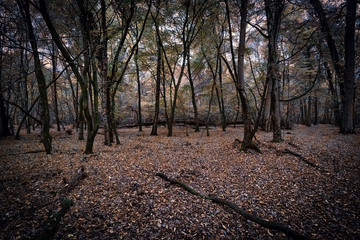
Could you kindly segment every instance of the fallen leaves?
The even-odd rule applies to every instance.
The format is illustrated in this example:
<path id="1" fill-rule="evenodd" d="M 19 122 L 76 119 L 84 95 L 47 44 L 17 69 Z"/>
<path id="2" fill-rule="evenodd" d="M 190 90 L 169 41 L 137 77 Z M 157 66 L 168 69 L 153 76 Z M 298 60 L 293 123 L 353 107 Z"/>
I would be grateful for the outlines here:
<path id="1" fill-rule="evenodd" d="M 0 168 L 0 239 L 30 239 L 35 236 L 42 222 L 50 214 L 49 209 L 57 209 L 56 201 L 45 208 L 38 207 L 56 198 L 64 187 L 64 179 L 71 180 L 75 172 L 83 165 L 89 175 L 67 196 L 74 201 L 74 205 L 63 219 L 55 239 L 92 239 L 100 237 L 104 239 L 222 239 L 247 238 L 277 239 L 286 238 L 283 234 L 265 229 L 241 218 L 224 208 L 181 191 L 155 177 L 156 172 L 165 172 L 175 178 L 188 183 L 191 187 L 207 194 L 219 196 L 244 207 L 253 213 L 268 219 L 285 223 L 290 227 L 315 239 L 355 239 L 360 237 L 359 201 L 360 171 L 360 137 L 356 135 L 339 135 L 332 126 L 320 125 L 309 128 L 300 125 L 289 134 L 284 134 L 285 142 L 276 144 L 271 142 L 271 133 L 260 132 L 257 136 L 260 147 L 264 154 L 239 152 L 233 145 L 234 139 L 242 137 L 242 130 L 230 128 L 224 133 L 219 129 L 212 130 L 210 138 L 200 133 L 190 133 L 188 138 L 184 128 L 175 128 L 174 137 L 166 137 L 166 128 L 160 128 L 158 137 L 150 136 L 150 129 L 145 128 L 144 133 L 138 134 L 137 129 L 120 129 L 121 146 L 103 147 L 103 136 L 96 137 L 93 155 L 82 155 L 85 142 L 77 140 L 77 134 L 69 136 L 65 133 L 56 135 L 53 140 L 54 153 L 47 156 L 44 152 L 24 153 L 38 150 L 42 148 L 35 135 L 24 135 L 19 142 L 11 138 L 3 139 L 0 148 L 1 163 Z M 292 155 L 278 153 L 287 148 L 298 153 L 325 170 L 320 172 Z"/>

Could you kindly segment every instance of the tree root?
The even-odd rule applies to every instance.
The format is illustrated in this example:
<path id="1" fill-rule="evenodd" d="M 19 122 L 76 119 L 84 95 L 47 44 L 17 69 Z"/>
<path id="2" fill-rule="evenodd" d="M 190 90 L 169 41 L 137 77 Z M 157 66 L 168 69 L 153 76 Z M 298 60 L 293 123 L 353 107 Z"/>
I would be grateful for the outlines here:
<path id="1" fill-rule="evenodd" d="M 257 152 L 262 154 L 262 152 L 255 142 L 251 141 L 251 143 L 249 144 L 245 144 L 244 141 L 240 141 L 240 140 L 236 138 L 234 141 L 234 142 L 233 146 L 235 147 L 239 147 L 240 145 L 240 151 L 248 152 L 247 151 L 248 149 L 252 149 L 256 151 Z"/>
<path id="2" fill-rule="evenodd" d="M 294 239 L 308 239 L 307 237 L 287 227 L 280 223 L 263 219 L 255 215 L 249 213 L 235 204 L 224 199 L 219 198 L 202 194 L 196 191 L 182 182 L 174 179 L 168 178 L 165 174 L 161 173 L 156 173 L 156 177 L 157 176 L 172 184 L 177 185 L 181 187 L 192 194 L 200 197 L 204 199 L 211 200 L 212 202 L 227 206 L 242 216 L 249 220 L 259 224 L 264 227 L 272 230 L 276 230 L 280 231 L 284 233 L 288 236 Z"/>

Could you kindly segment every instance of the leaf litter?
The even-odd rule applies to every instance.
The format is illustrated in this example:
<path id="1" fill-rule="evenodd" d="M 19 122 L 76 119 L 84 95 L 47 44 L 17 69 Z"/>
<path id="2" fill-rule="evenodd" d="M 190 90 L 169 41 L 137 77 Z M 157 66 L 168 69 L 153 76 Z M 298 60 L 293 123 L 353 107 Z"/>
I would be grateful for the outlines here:
<path id="1" fill-rule="evenodd" d="M 42 147 L 36 132 L 29 135 L 23 134 L 21 140 L 6 138 L 1 140 L 0 153 L 0 239 L 33 239 L 37 237 L 45 220 L 52 214 L 60 209 L 60 201 L 55 201 L 79 168 L 83 166 L 88 176 L 79 183 L 67 196 L 74 204 L 61 220 L 54 239 L 258 239 L 288 239 L 284 234 L 264 228 L 241 217 L 229 209 L 197 197 L 154 176 L 158 171 L 185 183 L 200 192 L 225 199 L 265 219 L 279 222 L 314 239 L 360 239 L 360 192 L 360 137 L 356 135 L 340 135 L 337 128 L 327 125 L 307 127 L 300 125 L 293 130 L 284 131 L 284 143 L 271 143 L 272 133 L 262 132 L 257 133 L 257 140 L 263 154 L 252 152 L 240 152 L 233 144 L 235 138 L 241 139 L 243 133 L 241 128 L 229 128 L 223 133 L 219 127 L 210 131 L 210 138 L 191 131 L 187 137 L 185 127 L 174 128 L 174 137 L 166 137 L 166 128 L 160 127 L 158 136 L 149 136 L 151 128 L 145 128 L 141 134 L 135 129 L 120 129 L 121 145 L 103 146 L 103 135 L 97 135 L 94 146 L 94 154 L 83 155 L 85 141 L 78 141 L 76 135 L 66 137 L 65 133 L 52 132 L 54 154 L 48 155 L 44 152 L 38 152 Z M 285 149 L 290 149 L 320 167 L 321 171 L 308 165 L 295 156 L 281 153 Z"/>

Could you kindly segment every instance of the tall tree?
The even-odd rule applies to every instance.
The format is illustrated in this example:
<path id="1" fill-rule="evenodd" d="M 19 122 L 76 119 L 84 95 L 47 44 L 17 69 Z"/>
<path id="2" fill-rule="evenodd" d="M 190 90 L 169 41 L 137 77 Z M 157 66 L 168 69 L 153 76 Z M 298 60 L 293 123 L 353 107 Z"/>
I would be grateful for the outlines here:
<path id="1" fill-rule="evenodd" d="M 30 14 L 30 0 L 18 0 L 17 3 L 19 7 L 21 13 L 26 23 L 28 36 L 33 53 L 36 78 L 37 81 L 40 98 L 39 97 L 41 108 L 41 121 L 42 125 L 41 136 L 41 140 L 45 148 L 46 153 L 50 154 L 52 150 L 51 139 L 50 132 L 49 134 L 50 122 L 49 108 L 46 87 L 46 80 L 41 68 L 41 64 L 38 49 L 37 42 L 32 24 L 32 20 Z"/>
<path id="2" fill-rule="evenodd" d="M 256 129 L 252 129 L 250 109 L 248 100 L 245 94 L 245 80 L 244 73 L 245 69 L 244 66 L 246 34 L 247 19 L 248 9 L 248 0 L 241 0 L 240 11 L 240 15 L 241 19 L 240 24 L 240 32 L 238 52 L 238 64 L 236 65 L 235 57 L 232 40 L 232 30 L 230 18 L 230 13 L 228 1 L 225 1 L 226 5 L 226 9 L 229 31 L 229 36 L 233 67 L 233 73 L 231 73 L 233 79 L 235 83 L 236 89 L 240 97 L 241 103 L 242 112 L 244 121 L 244 134 L 241 148 L 245 151 L 250 148 L 260 151 L 253 141 Z M 225 62 L 231 71 L 230 65 L 226 60 Z"/>
<path id="3" fill-rule="evenodd" d="M 265 8 L 267 20 L 268 44 L 268 51 L 267 74 L 267 82 L 269 82 L 269 89 L 268 93 L 271 97 L 271 105 L 270 110 L 271 122 L 273 134 L 273 141 L 278 142 L 282 141 L 281 124 L 280 99 L 280 82 L 281 78 L 279 73 L 278 58 L 278 54 L 277 50 L 279 33 L 282 17 L 282 13 L 284 9 L 285 4 L 285 0 L 265 0 Z"/>
<path id="4" fill-rule="evenodd" d="M 52 95 L 53 93 L 53 100 L 52 98 L 53 104 L 53 110 L 54 112 L 57 129 L 57 131 L 60 131 L 60 123 L 58 105 L 57 89 L 56 78 L 57 64 L 56 53 L 56 49 L 55 44 L 52 40 L 52 54 L 51 58 L 52 64 L 52 74 L 53 86 L 52 91 L 53 89 Z"/>
<path id="5" fill-rule="evenodd" d="M 155 104 L 155 108 L 153 121 L 152 130 L 150 135 L 157 135 L 157 129 L 159 118 L 160 97 L 160 90 L 161 80 L 162 72 L 161 74 L 162 56 L 162 52 L 161 47 L 160 40 L 158 36 L 156 36 L 157 44 L 157 60 L 156 75 Z M 155 15 L 158 15 L 160 1 L 158 1 L 157 8 L 157 14 Z M 157 21 L 157 17 L 153 20 L 156 21 Z"/>
<path id="6" fill-rule="evenodd" d="M 340 132 L 345 133 L 354 133 L 354 123 L 353 125 L 354 117 L 354 80 L 355 58 L 355 26 L 357 2 L 356 0 L 348 0 L 346 4 L 346 18 L 345 35 L 344 39 L 345 43 L 345 65 L 342 60 L 339 53 L 339 49 L 333 36 L 330 25 L 322 4 L 319 0 L 310 0 L 311 3 L 319 19 L 322 31 L 325 35 L 326 41 L 328 47 L 335 72 L 336 75 L 339 80 L 341 103 Z"/>
<path id="7" fill-rule="evenodd" d="M 99 127 L 99 123 L 98 118 L 99 116 L 97 107 L 95 107 L 94 112 L 94 116 L 92 116 L 89 109 L 88 91 L 87 82 L 85 78 L 84 80 L 85 75 L 81 75 L 75 62 L 69 51 L 65 46 L 55 28 L 49 14 L 45 0 L 39 0 L 40 5 L 39 9 L 48 28 L 53 40 L 56 44 L 62 55 L 68 63 L 72 70 L 81 88 L 80 107 L 80 114 L 84 114 L 87 124 L 87 129 L 88 131 L 86 144 L 85 151 L 88 154 L 93 152 L 93 143 Z M 86 32 L 90 33 L 90 29 L 87 25 L 89 20 L 88 11 L 85 9 L 84 21 L 81 21 L 86 24 L 87 30 Z M 95 103 L 97 103 L 97 96 L 94 95 Z M 93 87 L 97 88 L 97 83 L 93 83 Z M 97 95 L 97 89 L 93 89 L 95 90 Z M 89 64 L 85 66 L 86 68 Z M 84 1 L 78 1 L 83 2 Z"/>
<path id="8" fill-rule="evenodd" d="M 105 1 L 106 0 L 100 0 L 100 4 L 101 8 L 100 10 L 101 14 L 101 44 L 98 55 L 99 59 L 100 70 L 101 80 L 101 88 L 102 94 L 101 99 L 102 113 L 102 117 L 104 129 L 104 145 L 111 146 L 112 137 L 110 107 L 110 85 L 108 77 L 108 62 L 107 58 L 108 54 L 108 41 L 107 28 L 106 11 L 107 7 Z"/>
<path id="9" fill-rule="evenodd" d="M 355 133 L 354 120 L 354 89 L 355 83 L 354 79 L 355 65 L 355 24 L 356 18 L 357 0 L 347 0 L 346 7 L 346 22 L 344 42 L 345 42 L 345 62 L 344 85 L 343 108 L 343 115 L 341 131 L 343 133 Z"/>

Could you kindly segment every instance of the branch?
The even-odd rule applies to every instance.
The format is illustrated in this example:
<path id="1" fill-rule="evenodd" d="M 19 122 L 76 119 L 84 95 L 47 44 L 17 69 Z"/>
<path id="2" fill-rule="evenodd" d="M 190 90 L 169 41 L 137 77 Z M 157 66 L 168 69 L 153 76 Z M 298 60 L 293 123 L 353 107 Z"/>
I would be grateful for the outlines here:
<path id="1" fill-rule="evenodd" d="M 320 167 L 313 163 L 305 159 L 306 158 L 301 155 L 288 149 L 286 149 L 281 153 L 289 154 L 297 157 L 309 165 L 315 168 L 319 169 Z"/>
<path id="2" fill-rule="evenodd" d="M 254 24 L 253 24 L 249 21 L 247 21 L 248 24 L 253 27 L 265 38 L 269 38 L 269 36 L 263 32 L 261 28 Z"/>
<path id="3" fill-rule="evenodd" d="M 219 198 L 202 194 L 196 191 L 182 182 L 174 179 L 168 178 L 165 174 L 161 173 L 156 173 L 156 177 L 157 176 L 172 184 L 177 185 L 183 188 L 187 191 L 194 195 L 198 196 L 204 199 L 211 200 L 212 202 L 227 206 L 229 207 L 239 214 L 247 219 L 257 223 L 262 226 L 272 230 L 276 230 L 280 231 L 284 233 L 288 236 L 294 239 L 308 239 L 307 237 L 279 223 L 272 221 L 265 220 L 255 215 L 249 213 L 235 204 L 224 199 Z"/>

